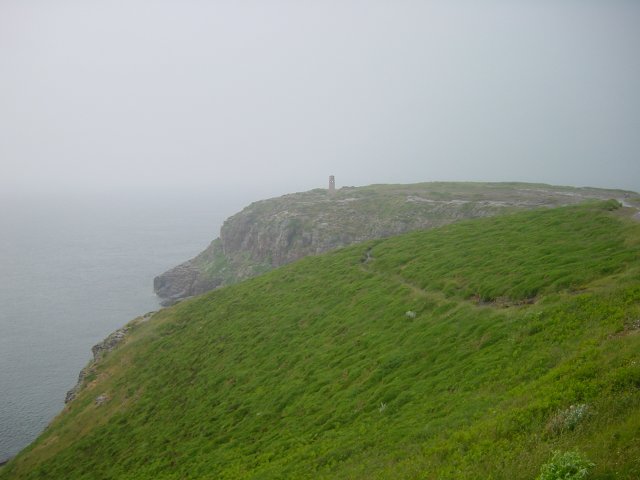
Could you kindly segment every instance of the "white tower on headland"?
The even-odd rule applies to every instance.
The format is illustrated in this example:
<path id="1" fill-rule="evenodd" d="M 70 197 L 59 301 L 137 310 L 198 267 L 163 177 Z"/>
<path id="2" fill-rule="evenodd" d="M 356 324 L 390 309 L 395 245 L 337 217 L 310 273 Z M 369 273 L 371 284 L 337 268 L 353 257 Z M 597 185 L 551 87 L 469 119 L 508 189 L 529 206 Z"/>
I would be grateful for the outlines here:
<path id="1" fill-rule="evenodd" d="M 334 175 L 330 175 L 329 178 L 329 190 L 328 188 L 329 194 L 331 194 L 335 193 L 335 179 Z"/>

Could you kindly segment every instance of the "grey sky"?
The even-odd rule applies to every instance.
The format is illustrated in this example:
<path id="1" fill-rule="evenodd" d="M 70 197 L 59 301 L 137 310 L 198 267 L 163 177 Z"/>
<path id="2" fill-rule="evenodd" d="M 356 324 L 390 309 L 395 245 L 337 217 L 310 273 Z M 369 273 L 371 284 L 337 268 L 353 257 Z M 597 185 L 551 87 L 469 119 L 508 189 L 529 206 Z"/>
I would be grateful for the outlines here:
<path id="1" fill-rule="evenodd" d="M 0 0 L 0 190 L 7 191 L 167 187 L 184 188 L 264 188 L 283 192 L 325 186 L 328 174 L 336 174 L 338 186 L 441 180 L 513 180 L 640 189 L 640 2 L 608 0 L 501 1 L 209 0 Z"/>

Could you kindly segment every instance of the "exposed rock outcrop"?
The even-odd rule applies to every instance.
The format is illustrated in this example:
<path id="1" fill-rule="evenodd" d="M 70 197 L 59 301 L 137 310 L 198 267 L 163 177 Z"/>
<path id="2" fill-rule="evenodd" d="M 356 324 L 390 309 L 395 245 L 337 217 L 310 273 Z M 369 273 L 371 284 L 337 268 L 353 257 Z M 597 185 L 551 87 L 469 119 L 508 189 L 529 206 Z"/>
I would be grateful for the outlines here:
<path id="1" fill-rule="evenodd" d="M 75 399 L 77 395 L 84 386 L 85 380 L 93 371 L 93 362 L 89 362 L 91 363 L 86 366 L 80 371 L 76 385 L 66 393 L 65 400 L 65 404 L 69 403 Z"/>
<path id="2" fill-rule="evenodd" d="M 125 326 L 109 334 L 104 340 L 93 346 L 91 350 L 93 357 L 91 361 L 80 371 L 76 385 L 68 391 L 65 397 L 65 404 L 73 401 L 81 390 L 85 387 L 87 378 L 95 371 L 95 366 L 106 354 L 119 346 L 125 339 L 127 334 L 132 326 L 137 323 L 149 320 L 155 312 L 150 312 L 134 320 Z"/>
<path id="3" fill-rule="evenodd" d="M 74 387 L 66 393 L 65 404 L 70 402 L 75 399 L 80 390 L 84 387 L 86 378 L 94 371 L 95 363 L 101 359 L 105 354 L 111 351 L 119 345 L 124 340 L 129 328 L 125 326 L 113 332 L 102 341 L 92 347 L 93 358 L 88 365 L 83 368 L 79 374 L 78 381 Z"/>
<path id="4" fill-rule="evenodd" d="M 488 216 L 515 210 L 557 206 L 577 203 L 589 200 L 617 198 L 634 205 L 640 205 L 640 197 L 634 192 L 588 188 L 559 187 L 537 184 L 511 183 L 446 183 L 439 182 L 407 185 L 376 185 L 365 187 L 345 187 L 330 195 L 322 189 L 292 194 L 253 203 L 224 222 L 218 238 L 198 256 L 154 278 L 154 289 L 164 305 L 254 276 L 308 255 L 317 254 L 358 242 L 385 237 L 419 229 L 431 228 L 464 219 Z"/>
<path id="5" fill-rule="evenodd" d="M 176 267 L 161 275 L 154 278 L 154 291 L 162 300 L 161 305 L 166 306 L 171 305 L 177 301 L 199 293 L 211 290 L 222 284 L 224 280 L 215 276 L 211 277 L 203 274 L 198 265 L 206 264 L 206 259 L 199 258 L 204 254 L 210 257 L 210 251 L 215 252 L 216 246 L 212 244 L 203 254 Z"/>

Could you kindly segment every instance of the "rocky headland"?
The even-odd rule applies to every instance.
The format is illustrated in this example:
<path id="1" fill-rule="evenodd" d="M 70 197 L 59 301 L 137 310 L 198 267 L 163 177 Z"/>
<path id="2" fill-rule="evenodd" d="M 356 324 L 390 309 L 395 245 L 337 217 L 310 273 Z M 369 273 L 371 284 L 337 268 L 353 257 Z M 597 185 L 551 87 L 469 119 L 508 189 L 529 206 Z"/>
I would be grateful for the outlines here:
<path id="1" fill-rule="evenodd" d="M 495 215 L 517 210 L 562 206 L 592 200 L 617 199 L 630 206 L 640 206 L 640 198 L 637 193 L 629 191 L 519 183 L 466 183 L 433 182 L 403 185 L 375 185 L 363 187 L 344 187 L 332 193 L 323 188 L 255 202 L 225 221 L 218 237 L 199 255 L 154 278 L 154 290 L 167 306 L 181 299 L 246 279 L 309 255 L 314 255 L 362 241 L 386 237 L 414 230 L 431 228 L 461 220 Z"/>

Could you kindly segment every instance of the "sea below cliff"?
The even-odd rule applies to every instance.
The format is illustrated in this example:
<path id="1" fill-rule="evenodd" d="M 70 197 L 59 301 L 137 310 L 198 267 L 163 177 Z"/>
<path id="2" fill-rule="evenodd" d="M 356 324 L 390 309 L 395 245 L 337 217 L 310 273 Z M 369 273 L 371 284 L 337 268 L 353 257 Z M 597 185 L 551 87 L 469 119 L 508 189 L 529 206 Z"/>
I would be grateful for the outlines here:
<path id="1" fill-rule="evenodd" d="M 134 317 L 160 307 L 151 287 L 154 276 L 203 249 L 218 232 L 223 220 L 253 198 L 237 193 L 232 195 L 215 192 L 139 193 L 82 196 L 3 197 L 0 206 L 0 432 L 0 463 L 11 457 L 33 440 L 63 407 L 66 392 L 75 384 L 79 372 L 91 356 L 91 346 Z"/>

